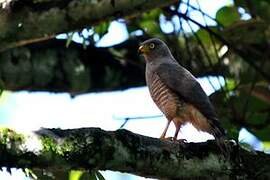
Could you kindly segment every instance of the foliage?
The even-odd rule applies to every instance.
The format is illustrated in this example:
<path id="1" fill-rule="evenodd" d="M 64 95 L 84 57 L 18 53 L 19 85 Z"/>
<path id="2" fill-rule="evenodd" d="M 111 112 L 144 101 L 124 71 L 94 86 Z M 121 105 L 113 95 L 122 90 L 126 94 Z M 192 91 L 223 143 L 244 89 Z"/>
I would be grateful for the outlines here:
<path id="1" fill-rule="evenodd" d="M 30 169 L 31 174 L 30 175 L 26 174 L 28 177 L 34 178 L 32 179 L 47 180 L 63 179 L 68 180 L 105 180 L 105 179 L 102 174 L 98 171 L 94 171 L 76 170 L 72 170 L 68 171 L 58 170 L 53 171 L 37 170 L 31 171 Z"/>
<path id="2" fill-rule="evenodd" d="M 0 128 L 0 145 L 5 145 L 11 149 L 11 150 L 15 150 L 23 143 L 24 143 L 25 138 L 24 137 L 22 134 L 17 133 L 13 130 L 8 128 Z"/>

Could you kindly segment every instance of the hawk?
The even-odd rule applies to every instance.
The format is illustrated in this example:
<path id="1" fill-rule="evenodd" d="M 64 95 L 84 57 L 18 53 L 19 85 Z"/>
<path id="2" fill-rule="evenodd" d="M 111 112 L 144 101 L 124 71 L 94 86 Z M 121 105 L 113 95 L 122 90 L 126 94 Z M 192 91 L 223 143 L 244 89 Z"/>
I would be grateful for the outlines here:
<path id="1" fill-rule="evenodd" d="M 173 140 L 177 140 L 178 133 L 181 127 L 188 122 L 192 124 L 197 130 L 207 132 L 213 135 L 220 146 L 225 138 L 225 131 L 220 125 L 214 109 L 208 97 L 194 76 L 177 62 L 172 55 L 168 47 L 162 40 L 155 38 L 146 41 L 141 44 L 138 50 L 144 56 L 146 63 L 146 73 L 145 71 L 146 82 L 153 100 L 160 110 L 161 110 L 168 120 L 165 128 L 160 138 L 164 139 L 169 126 L 172 120 L 176 128 Z"/>

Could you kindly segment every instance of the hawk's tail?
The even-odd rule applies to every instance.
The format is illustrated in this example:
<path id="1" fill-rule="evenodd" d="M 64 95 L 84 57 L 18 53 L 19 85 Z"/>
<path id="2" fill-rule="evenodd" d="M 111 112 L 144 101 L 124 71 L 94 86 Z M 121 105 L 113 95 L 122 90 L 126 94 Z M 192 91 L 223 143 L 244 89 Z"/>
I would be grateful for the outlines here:
<path id="1" fill-rule="evenodd" d="M 225 131 L 220 125 L 218 121 L 216 120 L 211 120 L 210 124 L 211 128 L 212 135 L 215 137 L 217 145 L 218 145 L 222 153 L 227 157 L 229 156 L 230 152 L 230 147 L 227 143 L 226 145 L 226 139 L 227 139 Z"/>

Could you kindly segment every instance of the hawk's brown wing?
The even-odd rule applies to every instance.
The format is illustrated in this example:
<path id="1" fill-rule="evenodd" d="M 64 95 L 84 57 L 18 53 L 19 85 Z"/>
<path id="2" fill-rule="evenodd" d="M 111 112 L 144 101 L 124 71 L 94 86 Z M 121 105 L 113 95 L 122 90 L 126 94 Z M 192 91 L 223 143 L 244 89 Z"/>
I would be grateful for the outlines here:
<path id="1" fill-rule="evenodd" d="M 192 104 L 193 105 L 208 119 L 215 121 L 217 120 L 217 116 L 211 103 L 208 97 L 198 82 L 191 73 L 184 68 L 180 65 L 175 63 L 164 63 L 160 65 L 155 70 L 155 71 L 160 78 L 170 89 L 176 93 L 183 99 L 187 102 Z"/>

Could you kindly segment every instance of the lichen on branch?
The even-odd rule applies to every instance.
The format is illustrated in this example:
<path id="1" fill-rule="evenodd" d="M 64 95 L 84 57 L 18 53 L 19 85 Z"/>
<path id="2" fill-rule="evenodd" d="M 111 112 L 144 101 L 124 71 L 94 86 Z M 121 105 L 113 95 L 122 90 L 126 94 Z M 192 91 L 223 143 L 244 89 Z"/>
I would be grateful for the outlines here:
<path id="1" fill-rule="evenodd" d="M 254 153 L 246 151 L 236 146 L 232 145 L 231 158 L 224 158 L 214 140 L 200 143 L 180 143 L 168 141 L 162 141 L 158 139 L 140 135 L 122 129 L 115 131 L 104 131 L 98 128 L 81 128 L 79 129 L 69 129 L 65 130 L 57 129 L 42 129 L 35 132 L 35 138 L 28 136 L 23 137 L 18 146 L 10 146 L 7 137 L 13 137 L 13 132 L 5 135 L 1 132 L 0 155 L 1 153 L 0 166 L 10 168 L 15 167 L 20 168 L 41 169 L 45 169 L 52 172 L 58 169 L 68 171 L 72 169 L 96 170 L 110 170 L 131 173 L 146 177 L 163 178 L 201 178 L 214 179 L 217 177 L 227 178 L 239 176 L 252 178 L 257 177 L 269 177 L 269 167 L 265 165 L 270 163 L 270 156 L 260 152 Z M 30 139 L 35 139 L 39 139 L 39 148 L 31 150 L 27 148 L 25 143 Z M 260 162 L 255 165 L 249 163 L 256 158 Z M 258 172 L 261 167 L 265 168 L 259 174 L 254 172 Z"/>
<path id="2" fill-rule="evenodd" d="M 157 0 L 153 1 L 137 0 L 119 0 L 114 3 L 110 0 L 96 1 L 77 0 L 55 1 L 51 0 L 41 1 L 32 0 L 25 2 L 21 0 L 18 1 L 12 0 L 7 8 L 0 8 L 0 52 L 7 49 L 53 38 L 58 34 L 77 30 L 94 25 L 107 20 L 112 20 L 126 16 L 133 16 L 151 9 L 171 4 L 177 0 Z"/>

